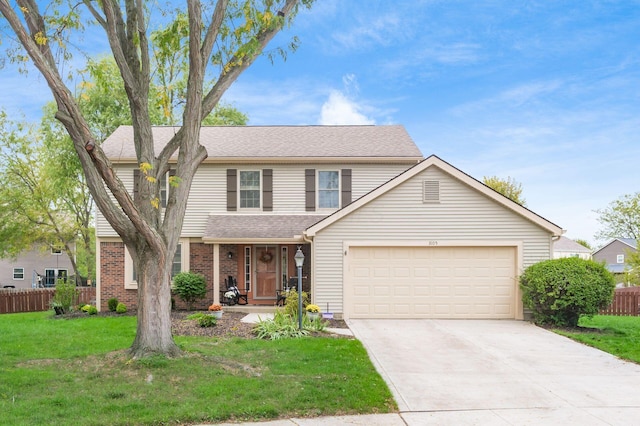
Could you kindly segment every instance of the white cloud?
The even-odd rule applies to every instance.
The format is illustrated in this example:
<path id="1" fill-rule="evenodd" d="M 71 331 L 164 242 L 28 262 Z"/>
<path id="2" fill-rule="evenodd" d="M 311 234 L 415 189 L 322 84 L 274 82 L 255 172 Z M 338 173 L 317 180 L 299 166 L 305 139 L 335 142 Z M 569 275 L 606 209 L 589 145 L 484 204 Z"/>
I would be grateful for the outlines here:
<path id="1" fill-rule="evenodd" d="M 324 125 L 370 125 L 375 124 L 375 120 L 371 119 L 361 112 L 361 106 L 349 99 L 341 91 L 333 90 L 329 95 L 328 99 L 322 106 L 319 124 Z"/>

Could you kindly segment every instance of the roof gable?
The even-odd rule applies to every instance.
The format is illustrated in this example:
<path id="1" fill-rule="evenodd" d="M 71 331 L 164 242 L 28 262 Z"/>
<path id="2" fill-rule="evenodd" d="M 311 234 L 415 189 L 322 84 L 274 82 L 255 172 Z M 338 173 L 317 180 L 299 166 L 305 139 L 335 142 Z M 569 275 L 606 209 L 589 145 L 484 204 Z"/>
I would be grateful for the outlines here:
<path id="1" fill-rule="evenodd" d="M 207 150 L 210 162 L 218 160 L 226 162 L 241 159 L 294 159 L 298 161 L 312 159 L 365 159 L 383 161 L 394 160 L 416 162 L 422 160 L 422 154 L 402 125 L 387 125 L 385 126 L 205 126 L 201 128 L 200 142 Z M 135 162 L 136 158 L 133 140 L 133 126 L 121 126 L 101 144 L 106 155 L 114 162 Z M 178 131 L 180 127 L 156 126 L 152 128 L 156 152 L 160 151 Z"/>
<path id="2" fill-rule="evenodd" d="M 620 244 L 626 246 L 633 249 L 633 250 L 637 250 L 637 240 L 629 238 L 614 238 L 602 247 L 595 251 L 593 254 L 595 256 L 600 252 L 610 246 L 614 244 Z"/>
<path id="3" fill-rule="evenodd" d="M 562 228 L 506 197 L 436 156 L 432 155 L 421 162 L 365 195 L 346 207 L 336 212 L 307 229 L 305 235 L 311 237 L 321 230 L 388 192 L 429 168 L 436 167 L 466 185 L 479 192 L 490 199 L 505 207 L 553 234 L 559 237 L 564 232 Z"/>

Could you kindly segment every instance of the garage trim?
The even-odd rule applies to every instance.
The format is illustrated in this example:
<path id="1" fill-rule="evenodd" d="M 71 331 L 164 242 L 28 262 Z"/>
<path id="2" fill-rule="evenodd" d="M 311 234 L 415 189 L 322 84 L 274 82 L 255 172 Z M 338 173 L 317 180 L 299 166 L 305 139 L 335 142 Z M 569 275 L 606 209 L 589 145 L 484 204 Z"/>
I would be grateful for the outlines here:
<path id="1" fill-rule="evenodd" d="M 518 284 L 519 275 L 523 268 L 523 245 L 522 241 L 505 240 L 354 240 L 343 242 L 343 308 L 344 318 L 348 319 L 351 313 L 352 305 L 348 289 L 351 283 L 348 282 L 349 260 L 349 253 L 351 248 L 356 247 L 408 247 L 412 248 L 447 247 L 506 247 L 515 249 L 515 288 L 514 295 L 515 319 L 522 320 L 524 316 L 521 291 Z"/>

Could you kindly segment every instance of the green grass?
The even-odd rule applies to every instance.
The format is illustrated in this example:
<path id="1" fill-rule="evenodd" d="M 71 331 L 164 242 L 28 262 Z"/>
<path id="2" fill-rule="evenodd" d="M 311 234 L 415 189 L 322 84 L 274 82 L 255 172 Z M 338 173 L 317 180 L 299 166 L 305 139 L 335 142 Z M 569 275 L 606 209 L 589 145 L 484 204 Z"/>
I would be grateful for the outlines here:
<path id="1" fill-rule="evenodd" d="M 277 418 L 393 411 L 397 409 L 389 390 L 371 364 L 363 347 L 357 340 L 333 338 L 309 338 L 275 341 L 176 336 L 176 341 L 185 352 L 183 357 L 172 359 L 156 357 L 140 361 L 130 361 L 125 354 L 135 335 L 135 317 L 86 317 L 75 319 L 51 319 L 51 313 L 37 313 L 0 315 L 0 425 L 130 425 L 135 424 L 164 425 L 230 421 L 254 421 Z"/>
<path id="2" fill-rule="evenodd" d="M 640 325 L 640 317 L 620 316 L 606 316 L 598 315 L 590 319 L 584 317 L 580 319 L 579 326 L 586 329 L 583 331 L 554 330 L 558 333 L 617 356 L 621 358 L 635 362 L 640 363 Z"/>

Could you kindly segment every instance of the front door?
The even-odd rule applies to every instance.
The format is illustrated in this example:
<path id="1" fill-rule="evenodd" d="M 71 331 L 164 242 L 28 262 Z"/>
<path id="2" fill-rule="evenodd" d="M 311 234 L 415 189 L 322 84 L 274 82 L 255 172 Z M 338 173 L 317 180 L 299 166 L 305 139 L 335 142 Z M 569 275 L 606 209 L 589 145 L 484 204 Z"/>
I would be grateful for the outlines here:
<path id="1" fill-rule="evenodd" d="M 256 246 L 255 250 L 254 250 L 256 258 L 255 262 L 256 268 L 256 283 L 254 295 L 254 299 L 274 299 L 276 295 L 276 288 L 278 272 L 278 267 L 277 246 Z"/>

